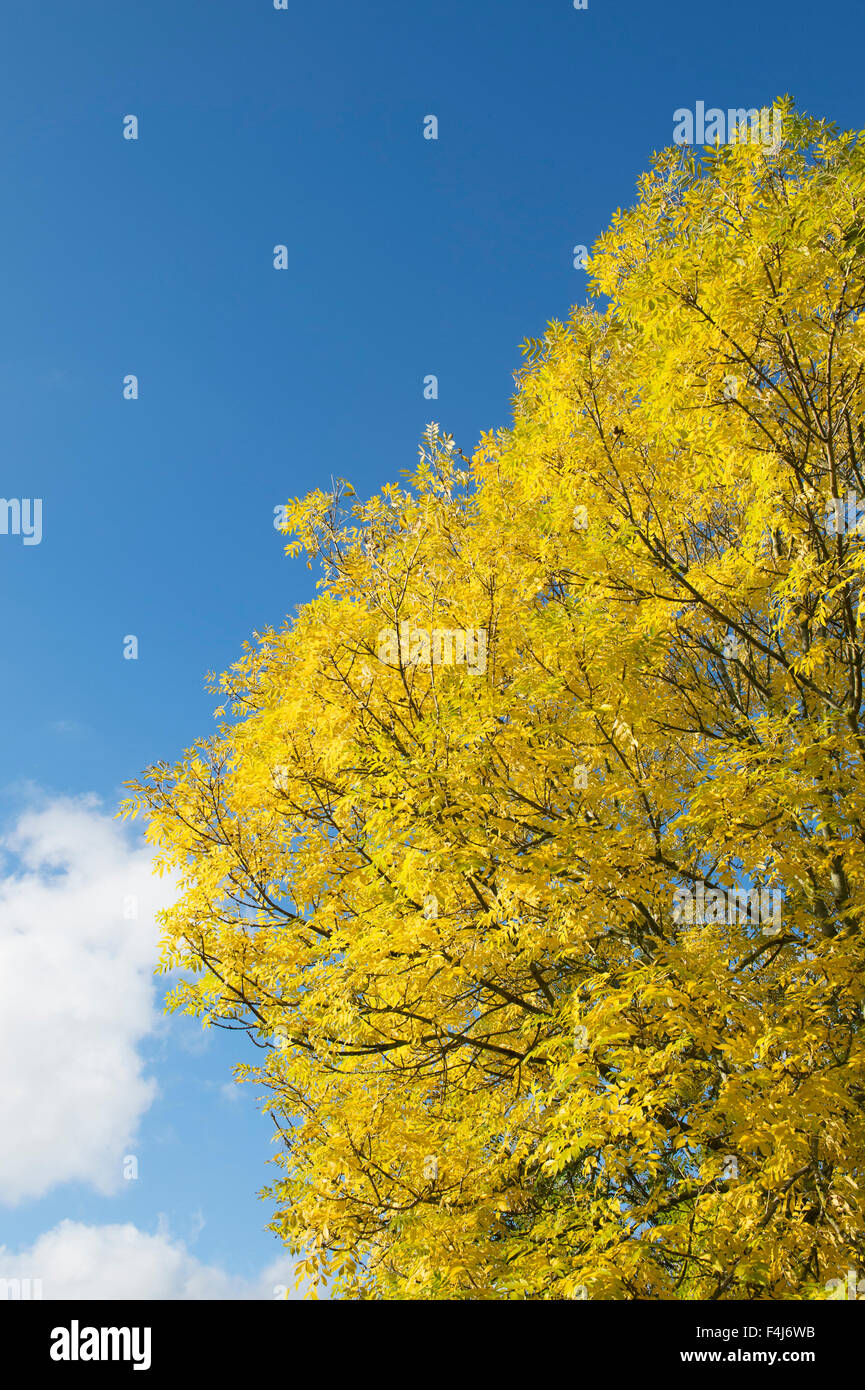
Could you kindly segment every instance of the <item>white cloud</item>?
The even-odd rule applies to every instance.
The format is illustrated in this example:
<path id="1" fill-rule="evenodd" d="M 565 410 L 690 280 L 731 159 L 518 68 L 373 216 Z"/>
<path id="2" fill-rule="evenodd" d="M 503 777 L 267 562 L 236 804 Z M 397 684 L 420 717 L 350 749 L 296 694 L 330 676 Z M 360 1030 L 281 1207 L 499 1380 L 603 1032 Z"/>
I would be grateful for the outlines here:
<path id="1" fill-rule="evenodd" d="M 158 935 L 153 914 L 170 900 L 172 883 L 153 877 L 151 849 L 133 844 L 124 828 L 92 797 L 56 799 L 24 812 L 0 842 L 0 1103 L 4 1137 L 0 1151 L 0 1203 L 38 1197 L 59 1183 L 81 1180 L 107 1196 L 122 1184 L 122 1160 L 140 1119 L 154 1098 L 156 1083 L 144 1076 L 139 1044 L 159 1024 L 153 975 Z"/>
<path id="2" fill-rule="evenodd" d="M 65 1219 L 50 1231 L 41 1235 L 30 1248 L 16 1255 L 0 1245 L 0 1280 L 30 1280 L 31 1298 L 36 1292 L 35 1280 L 41 1281 L 41 1297 L 46 1300 L 192 1300 L 197 1299 L 238 1300 L 273 1299 L 287 1291 L 290 1299 L 302 1296 L 294 1291 L 293 1261 L 288 1255 L 275 1259 L 251 1280 L 232 1275 L 217 1266 L 204 1264 L 189 1252 L 181 1240 L 173 1240 L 165 1229 L 149 1235 L 132 1224 L 93 1226 Z"/>

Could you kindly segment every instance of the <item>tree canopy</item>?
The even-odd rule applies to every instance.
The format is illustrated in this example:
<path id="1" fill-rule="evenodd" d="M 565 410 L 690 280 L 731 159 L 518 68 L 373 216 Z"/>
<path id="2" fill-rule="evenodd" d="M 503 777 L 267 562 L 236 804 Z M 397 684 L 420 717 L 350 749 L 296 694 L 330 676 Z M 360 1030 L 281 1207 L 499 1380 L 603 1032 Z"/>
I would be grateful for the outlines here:
<path id="1" fill-rule="evenodd" d="M 365 503 L 342 481 L 287 508 L 288 551 L 320 569 L 319 593 L 278 630 L 263 631 L 218 681 L 218 732 L 134 782 L 124 812 L 143 811 L 160 866 L 181 876 L 175 904 L 163 914 L 163 968 L 185 972 L 169 1004 L 250 1036 L 262 1054 L 238 1066 L 278 1125 L 271 1226 L 302 1259 L 298 1274 L 347 1298 L 795 1299 L 831 1297 L 829 1281 L 863 1265 L 865 902 L 863 671 L 865 259 L 865 144 L 797 111 L 784 99 L 782 142 L 662 151 L 591 253 L 590 302 L 524 345 L 511 427 L 484 435 L 470 459 L 435 425 L 427 430 L 416 469 Z"/>

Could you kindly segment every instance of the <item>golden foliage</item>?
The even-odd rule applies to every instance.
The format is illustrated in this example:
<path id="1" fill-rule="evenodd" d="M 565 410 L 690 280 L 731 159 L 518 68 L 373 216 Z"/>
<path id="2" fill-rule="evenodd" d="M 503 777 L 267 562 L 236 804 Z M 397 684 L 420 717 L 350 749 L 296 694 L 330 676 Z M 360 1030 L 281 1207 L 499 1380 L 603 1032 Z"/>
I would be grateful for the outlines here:
<path id="1" fill-rule="evenodd" d="M 125 811 L 147 808 L 149 837 L 183 881 L 176 905 L 164 915 L 164 965 L 190 971 L 171 1004 L 250 1033 L 265 1050 L 260 1066 L 241 1066 L 281 1128 L 272 1226 L 305 1261 L 299 1273 L 350 1298 L 817 1298 L 863 1256 L 865 803 L 861 620 L 865 537 L 827 524 L 827 499 L 863 496 L 863 142 L 795 114 L 785 100 L 783 144 L 664 151 L 591 256 L 596 301 L 527 346 L 511 429 L 485 436 L 471 461 L 431 427 L 412 476 L 368 502 L 346 504 L 343 485 L 291 505 L 288 550 L 322 566 L 321 592 L 280 631 L 267 631 L 220 683 L 223 725 L 173 769 L 161 764 L 135 785 Z M 408 622 L 412 629 L 485 632 L 486 667 L 380 660 L 380 631 Z M 730 912 L 681 915 L 675 897 L 699 883 L 723 893 L 749 885 L 782 895 L 781 927 Z"/>

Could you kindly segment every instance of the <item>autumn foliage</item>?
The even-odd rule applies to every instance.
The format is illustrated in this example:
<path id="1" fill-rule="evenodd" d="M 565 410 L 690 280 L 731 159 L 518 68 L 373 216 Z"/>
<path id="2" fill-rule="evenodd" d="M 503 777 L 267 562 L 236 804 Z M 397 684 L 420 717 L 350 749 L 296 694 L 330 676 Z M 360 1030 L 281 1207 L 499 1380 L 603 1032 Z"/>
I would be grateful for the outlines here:
<path id="1" fill-rule="evenodd" d="M 182 875 L 176 904 L 164 914 L 164 967 L 186 970 L 171 1005 L 248 1033 L 263 1050 L 238 1067 L 278 1123 L 277 1172 L 267 1194 L 275 1229 L 302 1258 L 299 1274 L 348 1298 L 825 1299 L 849 1268 L 863 1270 L 865 1147 L 865 736 L 863 686 L 864 497 L 865 144 L 784 106 L 783 143 L 665 150 L 591 254 L 593 302 L 526 345 L 511 427 L 483 437 L 471 460 L 433 426 L 412 475 L 363 504 L 346 484 L 291 504 L 288 549 L 321 569 L 320 593 L 279 631 L 265 631 L 221 680 L 220 732 L 135 783 L 126 810 L 143 809 L 162 864 Z M 781 920 L 728 909 L 734 891 L 777 896 Z M 485 633 L 484 671 L 458 660 L 459 634 Z M 458 634 L 433 660 L 416 633 Z"/>

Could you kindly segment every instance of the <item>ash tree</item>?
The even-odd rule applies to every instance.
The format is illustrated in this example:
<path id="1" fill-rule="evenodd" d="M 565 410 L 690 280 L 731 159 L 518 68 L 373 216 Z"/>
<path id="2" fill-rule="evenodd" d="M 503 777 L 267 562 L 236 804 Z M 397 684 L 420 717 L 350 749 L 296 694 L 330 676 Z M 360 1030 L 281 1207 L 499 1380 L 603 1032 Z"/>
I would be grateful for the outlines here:
<path id="1" fill-rule="evenodd" d="M 791 1299 L 832 1297 L 833 1281 L 863 1268 L 865 811 L 862 596 L 865 532 L 863 139 L 798 114 L 785 98 L 781 144 L 664 150 L 591 254 L 591 302 L 525 345 L 511 427 L 484 435 L 471 459 L 431 426 L 415 469 L 365 503 L 345 483 L 290 504 L 287 551 L 319 569 L 319 593 L 278 630 L 265 631 L 218 681 L 218 732 L 134 782 L 124 812 L 143 814 L 161 865 L 181 876 L 175 904 L 163 914 L 163 967 L 184 971 L 169 1005 L 247 1035 L 236 1075 L 256 1087 L 277 1128 L 274 1180 L 265 1193 L 274 1230 L 301 1258 L 298 1275 L 350 1299 Z"/>

